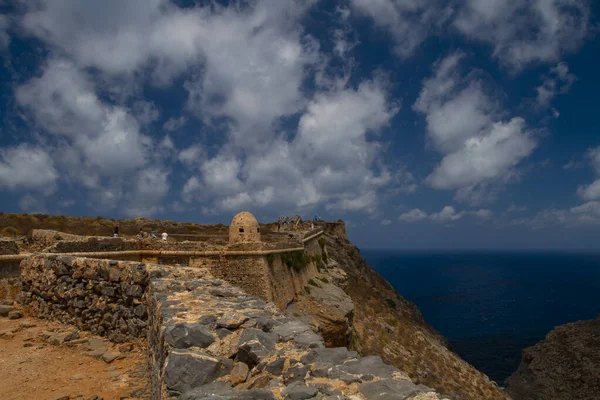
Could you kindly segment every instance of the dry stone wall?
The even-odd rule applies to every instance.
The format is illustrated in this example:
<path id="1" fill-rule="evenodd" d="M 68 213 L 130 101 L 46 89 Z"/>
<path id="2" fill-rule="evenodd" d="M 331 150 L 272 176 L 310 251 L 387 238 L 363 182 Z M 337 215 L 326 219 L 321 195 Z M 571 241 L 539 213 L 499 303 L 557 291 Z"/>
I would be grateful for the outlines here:
<path id="1" fill-rule="evenodd" d="M 113 342 L 119 342 L 145 336 L 147 324 L 147 307 L 144 302 L 149 280 L 149 271 L 146 264 L 140 263 L 109 260 L 101 260 L 62 256 L 45 256 L 40 255 L 27 258 L 21 262 L 21 302 L 28 306 L 33 315 L 46 319 L 54 319 L 77 326 L 80 330 L 87 330 L 99 335 L 106 336 Z"/>

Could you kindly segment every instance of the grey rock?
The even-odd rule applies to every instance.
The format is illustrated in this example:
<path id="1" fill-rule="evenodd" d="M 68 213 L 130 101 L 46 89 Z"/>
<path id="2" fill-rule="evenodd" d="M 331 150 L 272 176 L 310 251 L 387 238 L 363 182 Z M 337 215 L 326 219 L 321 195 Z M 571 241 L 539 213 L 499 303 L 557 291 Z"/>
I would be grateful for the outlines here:
<path id="1" fill-rule="evenodd" d="M 181 393 L 185 393 L 213 381 L 221 375 L 229 372 L 226 365 L 219 359 L 198 353 L 187 351 L 181 351 L 175 350 L 171 352 L 166 361 L 165 372 L 165 382 L 169 390 L 174 390 Z M 188 397 L 187 398 L 192 399 L 195 397 Z"/>
<path id="2" fill-rule="evenodd" d="M 225 313 L 217 322 L 217 327 L 221 328 L 234 329 L 238 328 L 245 322 L 249 319 L 246 315 L 235 313 Z"/>
<path id="3" fill-rule="evenodd" d="M 285 358 L 280 358 L 270 363 L 265 367 L 266 371 L 273 375 L 277 376 L 281 375 L 284 367 L 285 362 Z"/>
<path id="4" fill-rule="evenodd" d="M 324 345 L 323 338 L 319 335 L 310 330 L 311 331 L 306 331 L 294 337 L 294 343 L 299 347 L 305 349 L 313 349 L 326 347 Z"/>
<path id="5" fill-rule="evenodd" d="M 142 318 L 146 315 L 147 309 L 146 311 L 146 306 L 142 304 L 140 304 L 134 308 L 134 313 L 137 317 Z"/>
<path id="6" fill-rule="evenodd" d="M 216 324 L 217 320 L 217 317 L 213 315 L 205 315 L 200 318 L 199 323 L 205 325 L 212 325 Z"/>
<path id="7" fill-rule="evenodd" d="M 294 400 L 303 400 L 312 398 L 316 396 L 318 392 L 318 390 L 312 387 L 307 386 L 307 385 L 300 382 L 294 382 L 286 388 L 284 392 L 285 396 L 285 399 Z"/>
<path id="8" fill-rule="evenodd" d="M 122 353 L 118 352 L 106 352 L 101 356 L 102 360 L 106 362 L 106 363 L 110 363 L 117 359 L 123 358 L 124 356 Z"/>
<path id="9" fill-rule="evenodd" d="M 417 386 L 409 381 L 403 380 L 383 380 L 375 382 L 363 383 L 359 388 L 362 395 L 368 400 L 404 400 L 422 391 Z"/>
<path id="10" fill-rule="evenodd" d="M 10 311 L 8 314 L 8 318 L 12 320 L 17 319 L 19 319 L 23 317 L 23 313 L 21 311 L 17 310 L 13 311 Z"/>
<path id="11" fill-rule="evenodd" d="M 341 370 L 350 374 L 361 375 L 373 375 L 382 378 L 391 378 L 393 373 L 400 371 L 392 366 L 385 364 L 379 356 L 367 356 L 355 361 L 349 361 L 340 367 Z"/>
<path id="12" fill-rule="evenodd" d="M 63 337 L 64 342 L 69 342 L 80 338 L 79 332 L 76 330 L 75 330 Z"/>
<path id="13" fill-rule="evenodd" d="M 303 322 L 298 320 L 294 320 L 289 322 L 288 322 L 278 326 L 273 329 L 273 332 L 279 336 L 283 341 L 289 341 L 297 335 L 311 330 L 310 327 Z"/>
<path id="14" fill-rule="evenodd" d="M 205 348 L 212 344 L 215 340 L 214 336 L 209 332 L 208 332 L 204 326 L 196 323 L 179 323 L 168 326 L 165 331 L 165 340 L 172 346 L 176 348 L 188 348 L 194 346 Z"/>
<path id="15" fill-rule="evenodd" d="M 272 333 L 267 333 L 254 328 L 244 329 L 238 345 L 238 352 L 237 357 L 238 361 L 246 363 L 251 367 L 255 366 L 274 351 L 277 340 L 277 336 Z"/>
<path id="16" fill-rule="evenodd" d="M 232 333 L 230 330 L 223 328 L 217 330 L 217 335 L 218 335 L 220 339 L 222 339 L 227 336 L 231 334 Z"/>
<path id="17" fill-rule="evenodd" d="M 13 306 L 7 305 L 0 305 L 0 316 L 5 317 L 7 317 L 9 313 L 15 309 Z"/>
<path id="18" fill-rule="evenodd" d="M 292 367 L 287 370 L 283 376 L 284 380 L 288 385 L 294 382 L 304 382 L 307 373 L 311 371 L 311 367 L 307 365 L 302 367 L 296 366 Z"/>
<path id="19" fill-rule="evenodd" d="M 271 332 L 276 326 L 281 325 L 281 322 L 275 319 L 271 318 L 271 316 L 267 314 L 262 314 L 264 315 L 260 315 L 257 319 L 257 327 L 262 330 L 266 332 Z"/>
<path id="20" fill-rule="evenodd" d="M 341 364 L 345 361 L 355 358 L 358 358 L 358 353 L 354 351 L 348 351 L 347 348 L 341 347 L 336 348 L 328 348 L 316 349 L 307 354 L 300 359 L 303 364 L 315 364 L 315 363 L 336 365 Z"/>
<path id="21" fill-rule="evenodd" d="M 209 292 L 211 295 L 219 297 L 233 297 L 237 296 L 240 292 L 236 289 L 231 287 L 216 287 L 210 289 Z"/>

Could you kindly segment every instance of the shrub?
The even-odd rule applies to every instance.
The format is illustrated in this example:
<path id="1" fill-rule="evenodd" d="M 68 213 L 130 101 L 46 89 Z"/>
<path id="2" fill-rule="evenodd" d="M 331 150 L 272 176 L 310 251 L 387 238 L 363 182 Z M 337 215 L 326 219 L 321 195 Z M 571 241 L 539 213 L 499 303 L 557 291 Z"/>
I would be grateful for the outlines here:
<path id="1" fill-rule="evenodd" d="M 324 283 L 329 284 L 329 280 L 328 279 L 324 277 L 317 278 L 320 280 Z"/>
<path id="2" fill-rule="evenodd" d="M 282 262 L 288 266 L 288 267 L 298 271 L 306 267 L 309 262 L 309 257 L 302 251 L 294 251 L 296 252 L 282 253 L 281 258 Z"/>
<path id="3" fill-rule="evenodd" d="M 319 287 L 319 285 L 312 279 L 311 278 L 308 282 L 308 284 L 313 285 L 311 286 Z"/>
<path id="4" fill-rule="evenodd" d="M 396 304 L 393 300 L 388 298 L 389 299 L 386 299 L 387 304 L 393 309 L 396 310 L 397 308 Z"/>
<path id="5" fill-rule="evenodd" d="M 275 259 L 275 255 L 272 253 L 267 256 L 267 261 L 270 268 L 273 268 L 273 264 Z"/>
<path id="6" fill-rule="evenodd" d="M 318 242 L 320 246 L 322 249 L 323 251 L 326 245 L 326 241 L 325 238 L 322 237 L 318 239 Z"/>

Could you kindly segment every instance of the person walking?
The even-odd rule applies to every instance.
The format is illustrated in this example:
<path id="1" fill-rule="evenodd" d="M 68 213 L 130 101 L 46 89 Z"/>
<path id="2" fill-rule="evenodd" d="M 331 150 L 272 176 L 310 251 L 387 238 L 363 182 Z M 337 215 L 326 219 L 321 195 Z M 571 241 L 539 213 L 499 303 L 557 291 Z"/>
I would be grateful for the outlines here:
<path id="1" fill-rule="evenodd" d="M 162 241 L 167 241 L 168 235 L 166 231 L 166 230 L 167 229 L 163 230 L 163 232 L 161 236 L 162 236 Z"/>
<path id="2" fill-rule="evenodd" d="M 115 225 L 113 233 L 113 237 L 115 238 L 119 237 L 119 228 L 120 227 L 116 226 Z"/>

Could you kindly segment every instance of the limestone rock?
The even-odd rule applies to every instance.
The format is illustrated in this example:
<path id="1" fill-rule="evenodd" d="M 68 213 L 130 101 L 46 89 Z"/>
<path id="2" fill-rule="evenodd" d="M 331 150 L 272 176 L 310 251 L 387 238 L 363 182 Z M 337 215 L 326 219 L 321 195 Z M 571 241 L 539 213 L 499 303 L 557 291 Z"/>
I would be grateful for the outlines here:
<path id="1" fill-rule="evenodd" d="M 217 326 L 221 328 L 234 329 L 238 328 L 245 322 L 250 318 L 242 314 L 234 313 L 225 313 L 217 322 Z"/>
<path id="2" fill-rule="evenodd" d="M 169 325 L 165 331 L 165 340 L 172 346 L 176 348 L 188 348 L 194 346 L 202 348 L 208 347 L 215 341 L 215 337 L 211 333 L 207 331 L 205 327 L 200 324 L 194 323 L 176 323 L 178 324 Z"/>
<path id="3" fill-rule="evenodd" d="M 172 351 L 166 361 L 165 372 L 165 383 L 169 389 L 184 393 L 205 384 L 213 381 L 221 375 L 229 372 L 227 366 L 221 360 L 198 353 L 189 351 Z"/>
<path id="4" fill-rule="evenodd" d="M 288 386 L 285 391 L 285 399 L 294 400 L 304 400 L 312 398 L 316 396 L 318 392 L 318 390 L 314 388 L 299 382 L 295 382 Z"/>
<path id="5" fill-rule="evenodd" d="M 13 311 L 15 308 L 15 307 L 8 305 L 0 305 L 0 316 L 3 317 L 8 317 L 9 312 Z"/>
<path id="6" fill-rule="evenodd" d="M 259 363 L 274 351 L 277 340 L 277 336 L 272 333 L 267 333 L 254 328 L 250 328 L 244 330 L 240 339 L 238 347 L 238 352 L 237 357 L 238 361 L 243 362 L 253 367 Z"/>
<path id="7" fill-rule="evenodd" d="M 505 381 L 507 392 L 519 400 L 535 400 L 542 399 L 565 400 L 569 399 L 588 400 L 597 399 L 600 392 L 600 319 L 586 321 L 580 321 L 560 326 L 551 331 L 545 338 L 534 346 L 524 350 L 522 360 L 518 370 Z"/>
<path id="8" fill-rule="evenodd" d="M 10 311 L 8 314 L 8 318 L 12 320 L 17 319 L 19 319 L 23 317 L 23 313 L 22 312 L 18 310 L 13 310 L 15 311 Z"/>
<path id="9" fill-rule="evenodd" d="M 369 383 L 365 383 L 360 386 L 360 391 L 367 400 L 402 400 L 407 399 L 420 392 L 419 388 L 416 385 L 409 381 L 402 380 L 398 381 L 394 380 L 383 380 Z"/>
<path id="10" fill-rule="evenodd" d="M 245 382 L 247 378 L 249 371 L 248 365 L 244 363 L 240 362 L 234 364 L 233 368 L 230 374 L 230 380 L 233 386 Z"/>

